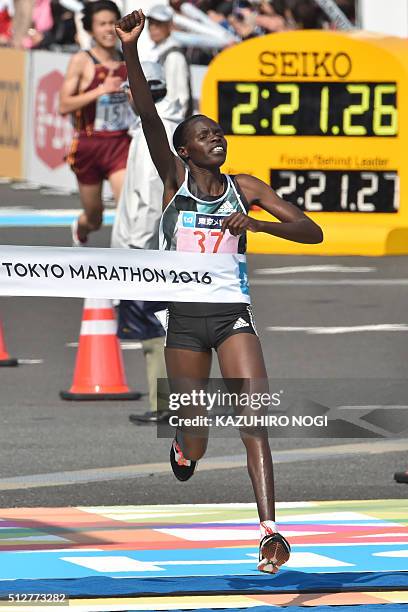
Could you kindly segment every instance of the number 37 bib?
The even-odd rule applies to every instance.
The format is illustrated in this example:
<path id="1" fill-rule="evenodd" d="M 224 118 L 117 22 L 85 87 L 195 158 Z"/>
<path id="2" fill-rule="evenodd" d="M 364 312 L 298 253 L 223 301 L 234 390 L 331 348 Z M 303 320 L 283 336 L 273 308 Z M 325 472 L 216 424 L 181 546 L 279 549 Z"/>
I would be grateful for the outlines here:
<path id="1" fill-rule="evenodd" d="M 239 236 L 234 236 L 227 230 L 223 234 L 221 230 L 222 223 L 227 215 L 204 214 L 193 211 L 180 211 L 178 216 L 177 227 L 177 235 L 176 250 L 186 252 L 213 253 L 225 253 L 236 254 L 238 251 Z"/>

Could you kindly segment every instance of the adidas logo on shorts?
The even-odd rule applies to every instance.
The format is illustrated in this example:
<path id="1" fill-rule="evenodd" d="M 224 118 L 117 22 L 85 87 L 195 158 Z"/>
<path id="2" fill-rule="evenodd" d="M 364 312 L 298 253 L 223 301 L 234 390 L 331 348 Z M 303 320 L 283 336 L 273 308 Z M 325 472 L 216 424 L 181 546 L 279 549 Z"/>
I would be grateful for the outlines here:
<path id="1" fill-rule="evenodd" d="M 250 326 L 248 322 L 246 322 L 242 317 L 238 318 L 233 327 L 234 330 L 239 329 L 244 327 L 248 327 Z"/>

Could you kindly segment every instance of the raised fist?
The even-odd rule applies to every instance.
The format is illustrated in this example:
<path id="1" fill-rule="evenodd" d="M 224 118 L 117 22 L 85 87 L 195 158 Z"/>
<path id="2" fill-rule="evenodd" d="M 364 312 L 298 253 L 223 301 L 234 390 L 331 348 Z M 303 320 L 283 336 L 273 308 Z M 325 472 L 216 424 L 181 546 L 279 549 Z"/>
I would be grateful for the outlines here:
<path id="1" fill-rule="evenodd" d="M 123 44 L 132 44 L 136 43 L 144 27 L 145 21 L 145 17 L 141 9 L 134 11 L 130 14 L 125 16 L 115 24 L 115 29 L 118 36 Z"/>

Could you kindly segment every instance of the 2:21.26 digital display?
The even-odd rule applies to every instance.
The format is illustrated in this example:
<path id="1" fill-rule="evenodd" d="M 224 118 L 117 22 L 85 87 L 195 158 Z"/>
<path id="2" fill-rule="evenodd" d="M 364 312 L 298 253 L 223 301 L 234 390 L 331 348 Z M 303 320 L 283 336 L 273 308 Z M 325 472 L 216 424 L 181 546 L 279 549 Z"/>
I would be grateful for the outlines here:
<path id="1" fill-rule="evenodd" d="M 296 205 L 307 212 L 347 212 L 396 213 L 399 208 L 399 177 L 396 171 L 364 171 L 349 170 L 345 171 L 333 170 L 280 170 L 270 170 L 270 182 L 272 187 L 280 197 Z"/>
<path id="2" fill-rule="evenodd" d="M 255 136 L 299 136 L 396 137 L 398 132 L 397 86 L 395 82 L 275 82 L 261 81 L 253 82 L 218 81 L 218 112 L 219 122 L 226 135 Z"/>

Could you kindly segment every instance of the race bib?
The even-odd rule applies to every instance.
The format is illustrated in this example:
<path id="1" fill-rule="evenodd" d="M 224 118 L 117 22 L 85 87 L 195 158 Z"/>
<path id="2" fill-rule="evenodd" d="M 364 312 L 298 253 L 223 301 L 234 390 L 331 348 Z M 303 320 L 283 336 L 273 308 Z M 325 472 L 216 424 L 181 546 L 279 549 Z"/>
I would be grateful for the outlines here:
<path id="1" fill-rule="evenodd" d="M 127 130 L 129 127 L 129 105 L 126 93 L 122 92 L 116 92 L 118 93 L 105 94 L 98 98 L 96 105 L 96 112 L 94 126 L 94 131 L 116 131 Z"/>
<path id="2" fill-rule="evenodd" d="M 207 253 L 225 253 L 234 254 L 238 253 L 238 248 L 239 236 L 233 236 L 227 229 L 224 235 L 221 231 L 222 223 L 226 215 L 220 215 L 204 214 L 192 211 L 180 211 L 177 224 L 177 238 L 176 251 Z"/>

